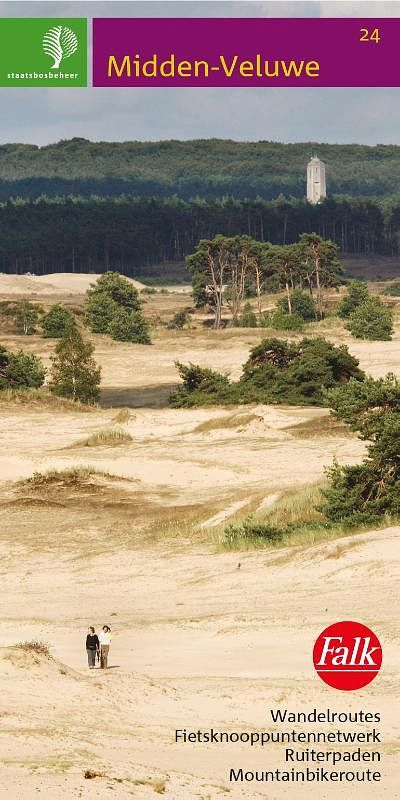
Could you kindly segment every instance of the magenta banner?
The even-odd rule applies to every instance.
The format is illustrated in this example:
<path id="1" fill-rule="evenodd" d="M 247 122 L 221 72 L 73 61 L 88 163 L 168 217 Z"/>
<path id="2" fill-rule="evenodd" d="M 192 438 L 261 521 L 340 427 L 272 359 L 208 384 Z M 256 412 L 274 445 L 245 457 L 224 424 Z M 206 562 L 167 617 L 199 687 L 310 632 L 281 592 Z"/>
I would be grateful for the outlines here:
<path id="1" fill-rule="evenodd" d="M 400 45 L 400 19 L 377 18 L 335 19 L 207 18 L 99 18 L 93 20 L 93 86 L 113 86 L 182 86 L 217 87 L 294 86 L 387 87 L 400 85 L 399 49 Z"/>

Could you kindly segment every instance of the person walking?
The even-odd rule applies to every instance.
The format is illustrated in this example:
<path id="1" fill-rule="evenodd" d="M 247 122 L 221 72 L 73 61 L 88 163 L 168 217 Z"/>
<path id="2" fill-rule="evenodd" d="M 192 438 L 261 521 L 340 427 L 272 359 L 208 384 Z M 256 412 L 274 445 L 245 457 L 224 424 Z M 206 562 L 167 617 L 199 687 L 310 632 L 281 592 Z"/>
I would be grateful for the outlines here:
<path id="1" fill-rule="evenodd" d="M 111 630 L 108 625 L 104 625 L 102 629 L 99 634 L 100 648 L 100 665 L 102 669 L 108 669 L 108 657 L 111 638 L 110 634 Z"/>
<path id="2" fill-rule="evenodd" d="M 88 633 L 86 637 L 86 647 L 88 662 L 89 669 L 94 669 L 96 660 L 96 656 L 99 652 L 100 648 L 100 643 L 94 627 L 90 626 L 88 629 Z"/>

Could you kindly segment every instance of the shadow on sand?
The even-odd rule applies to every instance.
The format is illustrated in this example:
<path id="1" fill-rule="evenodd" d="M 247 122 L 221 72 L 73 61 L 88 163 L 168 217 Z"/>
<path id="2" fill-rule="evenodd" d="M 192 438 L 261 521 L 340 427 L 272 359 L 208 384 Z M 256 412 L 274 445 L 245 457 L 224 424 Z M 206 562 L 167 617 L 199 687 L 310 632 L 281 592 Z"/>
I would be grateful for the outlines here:
<path id="1" fill-rule="evenodd" d="M 101 395 L 101 406 L 105 408 L 119 408 L 123 407 L 134 408 L 164 408 L 168 407 L 168 399 L 171 392 L 177 388 L 177 384 L 163 384 L 141 387 L 107 387 L 102 390 Z"/>

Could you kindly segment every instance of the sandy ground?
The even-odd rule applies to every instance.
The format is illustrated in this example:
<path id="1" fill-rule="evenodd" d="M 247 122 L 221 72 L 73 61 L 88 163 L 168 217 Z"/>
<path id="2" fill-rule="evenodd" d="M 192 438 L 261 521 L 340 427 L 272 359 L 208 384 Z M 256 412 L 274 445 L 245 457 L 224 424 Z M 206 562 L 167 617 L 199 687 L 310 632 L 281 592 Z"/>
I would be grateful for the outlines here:
<path id="1" fill-rule="evenodd" d="M 96 336 L 96 357 L 103 369 L 103 408 L 87 412 L 20 406 L 0 405 L 0 542 L 2 591 L 0 597 L 0 676 L 3 689 L 0 713 L 1 798 L 52 798 L 62 791 L 67 798 L 153 798 L 159 795 L 171 800 L 274 799 L 398 798 L 399 625 L 395 610 L 399 596 L 399 527 L 309 546 L 241 553 L 220 551 L 219 538 L 223 524 L 276 501 L 285 491 L 317 482 L 333 458 L 350 463 L 361 458 L 364 445 L 341 428 L 331 429 L 326 410 L 261 406 L 232 409 L 173 410 L 166 407 L 166 397 L 176 381 L 175 358 L 228 370 L 236 377 L 251 345 L 260 339 L 261 332 L 235 331 L 214 332 L 157 332 L 152 347 L 118 344 Z M 338 785 L 229 783 L 229 768 L 261 769 L 283 768 L 283 746 L 175 744 L 175 729 L 272 730 L 269 708 L 380 712 L 383 737 L 381 784 Z M 356 618 L 378 631 L 384 648 L 384 667 L 370 688 L 347 694 L 327 688 L 314 673 L 310 656 L 315 638 L 330 622 L 346 618 Z M 399 368 L 400 336 L 391 343 L 350 343 L 365 369 L 377 376 Z M 88 624 L 98 627 L 105 622 L 112 625 L 111 670 L 88 672 L 83 642 Z M 37 471 L 89 465 L 105 473 L 77 488 L 56 483 L 43 490 L 23 481 Z M 133 438 L 122 445 L 87 447 L 83 442 L 94 432 L 118 427 Z M 54 344 L 37 336 L 27 338 L 4 335 L 0 342 L 42 353 L 47 364 Z M 50 643 L 51 658 L 21 651 L 14 644 L 35 638 Z M 95 770 L 99 777 L 84 779 L 85 770 Z"/>
<path id="2" fill-rule="evenodd" d="M 174 729 L 271 730 L 268 708 L 359 710 L 379 711 L 383 717 L 382 770 L 386 776 L 378 797 L 397 798 L 396 756 L 398 729 L 398 626 L 393 615 L 393 598 L 398 590 L 399 564 L 393 557 L 398 550 L 400 529 L 359 536 L 344 544 L 315 547 L 282 563 L 276 555 L 241 554 L 239 570 L 237 554 L 211 555 L 198 549 L 190 554 L 172 554 L 168 549 L 144 552 L 120 551 L 85 559 L 61 558 L 56 548 L 46 553 L 22 554 L 22 542 L 14 542 L 14 564 L 3 577 L 2 642 L 12 644 L 17 636 L 51 641 L 55 660 L 38 659 L 38 663 L 5 647 L 0 654 L 0 671 L 7 690 L 2 701 L 2 754 L 7 766 L 2 775 L 11 796 L 29 798 L 39 790 L 48 798 L 58 785 L 74 797 L 92 797 L 92 783 L 81 778 L 89 767 L 110 776 L 96 779 L 100 793 L 111 783 L 116 797 L 153 797 L 155 789 L 134 783 L 141 780 L 164 781 L 166 798 L 304 797 L 301 787 L 249 785 L 243 790 L 229 784 L 228 776 L 230 767 L 265 768 L 272 764 L 283 766 L 282 746 L 251 749 L 244 745 L 175 745 Z M 311 669 L 310 656 L 315 634 L 334 618 L 348 617 L 349 613 L 379 629 L 385 651 L 385 670 L 370 688 L 344 696 L 324 686 Z M 109 673 L 85 672 L 82 639 L 87 620 L 109 620 L 115 629 Z M 323 798 L 337 797 L 337 788 L 306 792 L 307 796 Z M 376 789 L 365 785 L 353 793 L 360 798 L 377 796 Z"/>
<path id="3" fill-rule="evenodd" d="M 6 297 L 10 295 L 27 295 L 33 297 L 37 295 L 51 295 L 55 294 L 72 295 L 81 295 L 85 294 L 87 290 L 96 280 L 98 276 L 97 274 L 85 274 L 55 273 L 43 275 L 10 275 L 3 273 L 0 276 L 0 296 Z M 137 289 L 144 288 L 144 284 L 133 279 L 129 279 Z"/>

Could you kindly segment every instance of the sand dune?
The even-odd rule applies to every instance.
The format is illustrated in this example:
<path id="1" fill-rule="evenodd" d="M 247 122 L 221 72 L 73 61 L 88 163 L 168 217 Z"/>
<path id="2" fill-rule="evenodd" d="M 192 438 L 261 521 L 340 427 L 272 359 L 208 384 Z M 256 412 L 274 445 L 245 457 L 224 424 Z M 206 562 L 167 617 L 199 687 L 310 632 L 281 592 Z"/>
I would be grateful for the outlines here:
<path id="1" fill-rule="evenodd" d="M 282 784 L 249 786 L 228 785 L 229 767 L 244 764 L 248 770 L 282 763 L 282 748 L 274 744 L 263 750 L 242 745 L 214 747 L 174 744 L 175 728 L 231 730 L 271 729 L 267 710 L 278 706 L 310 711 L 315 706 L 337 710 L 378 710 L 382 715 L 385 796 L 393 800 L 396 796 L 395 745 L 399 694 L 396 658 L 398 638 L 392 612 L 392 600 L 398 584 L 400 528 L 392 528 L 314 547 L 306 552 L 288 551 L 284 563 L 276 554 L 241 554 L 241 569 L 237 570 L 237 554 L 212 555 L 195 549 L 192 553 L 128 552 L 97 555 L 83 565 L 81 560 L 64 562 L 60 569 L 56 548 L 48 553 L 45 570 L 40 569 L 41 557 L 37 552 L 24 559 L 24 594 L 35 598 L 35 607 L 29 609 L 12 574 L 6 579 L 8 618 L 2 614 L 1 636 L 9 645 L 0 651 L 0 673 L 3 687 L 2 723 L 9 735 L 5 774 L 10 791 L 20 783 L 22 799 L 63 786 L 69 797 L 92 797 L 93 787 L 82 776 L 89 768 L 104 774 L 95 780 L 97 793 L 112 785 L 116 797 L 152 797 L 158 784 L 167 800 L 194 800 L 198 798 L 293 798 L 293 787 Z M 386 669 L 370 689 L 344 696 L 325 687 L 310 667 L 310 649 L 316 632 L 334 617 L 345 617 L 350 613 L 379 628 L 385 650 Z M 111 620 L 114 630 L 109 673 L 86 671 L 83 643 L 86 620 Z M 50 640 L 53 659 L 27 655 L 13 647 L 17 633 Z M 364 784 L 355 796 L 362 800 L 376 797 L 376 788 Z M 337 797 L 337 787 L 330 786 L 317 796 L 331 800 Z M 297 785 L 295 798 L 310 797 L 310 789 Z M 57 568 L 57 583 L 48 579 Z M 63 774 L 63 784 L 58 784 L 56 774 Z"/>
<path id="2" fill-rule="evenodd" d="M 84 295 L 88 289 L 100 275 L 94 274 L 62 273 L 50 273 L 42 276 L 32 275 L 9 275 L 4 273 L 0 275 L 0 295 L 57 295 Z M 129 279 L 135 287 L 139 289 L 144 288 L 144 284 L 133 279 Z"/>
<path id="3" fill-rule="evenodd" d="M 366 445 L 330 420 L 327 409 L 256 405 L 243 408 L 173 409 L 166 407 L 168 392 L 178 380 L 174 360 L 198 363 L 238 375 L 251 347 L 265 335 L 263 330 L 169 331 L 160 326 L 155 330 L 151 347 L 114 342 L 106 336 L 93 336 L 96 360 L 102 365 L 102 407 L 87 411 L 36 404 L 0 403 L 0 679 L 3 693 L 0 711 L 1 800 L 64 797 L 73 800 L 116 799 L 165 800 L 338 800 L 338 785 L 229 784 L 229 768 L 268 769 L 284 765 L 281 746 L 259 749 L 243 745 L 205 746 L 175 744 L 175 728 L 234 730 L 271 729 L 269 708 L 356 710 L 361 708 L 382 714 L 382 784 L 353 786 L 339 790 L 342 800 L 395 800 L 398 796 L 399 629 L 396 613 L 400 572 L 398 527 L 272 550 L 228 552 L 221 548 L 223 526 L 260 508 L 263 514 L 290 491 L 321 481 L 333 458 L 350 464 L 361 460 Z M 327 688 L 313 671 L 311 655 L 315 638 L 330 622 L 351 617 L 369 625 L 379 634 L 384 648 L 384 667 L 370 688 L 346 695 Z M 0 291 L 4 297 L 82 295 L 96 275 L 1 276 Z M 356 342 L 341 328 L 331 334 L 336 342 L 347 342 L 365 370 L 377 376 L 399 367 L 400 338 L 398 328 L 393 342 Z M 111 624 L 110 671 L 87 671 L 85 637 L 88 624 Z M 1 336 L 1 344 L 41 354 L 48 366 L 55 343 L 40 336 L 23 337 L 10 330 Z M 187 302 L 184 295 L 147 296 L 146 315 L 167 319 Z M 89 447 L 85 444 L 94 434 L 117 427 L 132 437 L 118 446 L 110 440 Z M 75 479 L 60 475 L 29 480 L 35 472 L 91 467 Z M 32 638 L 49 643 L 50 657 L 14 646 Z M 84 778 L 87 769 L 97 777 Z"/>

